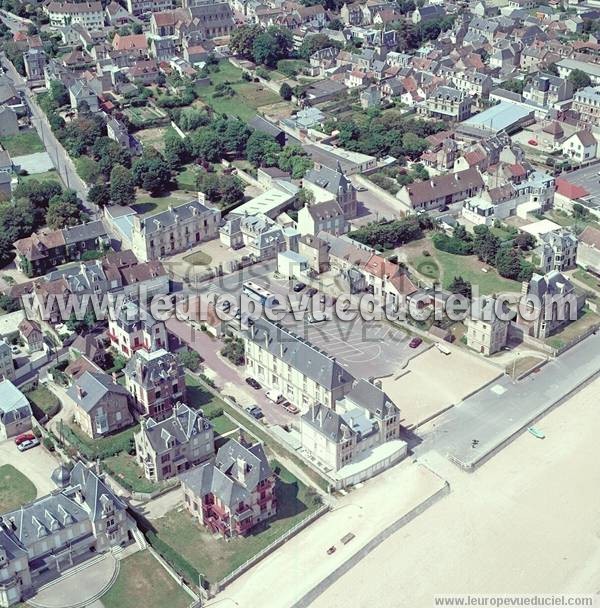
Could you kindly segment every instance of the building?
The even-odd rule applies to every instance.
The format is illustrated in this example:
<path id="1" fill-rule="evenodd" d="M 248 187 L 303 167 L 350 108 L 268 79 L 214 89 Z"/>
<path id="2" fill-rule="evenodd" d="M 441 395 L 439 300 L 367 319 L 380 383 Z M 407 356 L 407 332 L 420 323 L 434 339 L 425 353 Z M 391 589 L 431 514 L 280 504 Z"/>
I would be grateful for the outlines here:
<path id="1" fill-rule="evenodd" d="M 531 280 L 523 285 L 523 293 L 533 298 L 520 306 L 518 324 L 531 336 L 540 339 L 546 339 L 576 319 L 585 301 L 585 296 L 578 296 L 571 281 L 558 271 L 552 271 L 545 275 L 534 273 Z"/>
<path id="2" fill-rule="evenodd" d="M 540 260 L 540 267 L 545 274 L 554 271 L 562 272 L 573 269 L 576 265 L 578 246 L 578 240 L 575 234 L 566 228 L 561 228 L 539 235 L 538 238 L 539 245 L 536 250 L 536 254 Z"/>
<path id="3" fill-rule="evenodd" d="M 276 478 L 265 453 L 263 446 L 259 443 L 246 447 L 234 440 L 230 440 L 218 450 L 214 463 L 207 463 L 181 475 L 181 481 L 186 509 L 213 533 L 219 533 L 227 538 L 248 534 L 257 524 L 274 516 L 277 511 L 277 499 L 275 494 Z"/>
<path id="4" fill-rule="evenodd" d="M 323 165 L 318 165 L 307 172 L 302 181 L 304 187 L 312 191 L 317 197 L 319 194 L 318 190 L 324 191 L 333 196 L 341 208 L 345 219 L 348 220 L 354 219 L 357 215 L 357 192 L 351 181 L 343 172 L 339 160 L 335 170 Z"/>
<path id="5" fill-rule="evenodd" d="M 8 379 L 3 379 L 0 383 L 0 440 L 4 440 L 18 435 L 32 429 L 32 411 L 29 403 L 27 399 L 19 389 Z"/>
<path id="6" fill-rule="evenodd" d="M 0 380 L 7 380 L 12 381 L 15 377 L 15 369 L 12 355 L 11 346 L 7 343 L 5 339 L 1 338 L 0 341 Z"/>
<path id="7" fill-rule="evenodd" d="M 175 476 L 212 458 L 214 454 L 214 434 L 212 425 L 200 410 L 193 410 L 183 403 L 177 403 L 168 417 L 162 420 L 156 420 L 152 417 L 142 420 L 140 431 L 134 435 L 136 451 L 136 462 L 143 468 L 145 477 L 156 483 Z"/>
<path id="8" fill-rule="evenodd" d="M 306 234 L 301 237 L 298 244 L 298 252 L 308 263 L 308 267 L 317 274 L 321 274 L 329 269 L 329 246 L 327 242 L 317 236 Z"/>
<path id="9" fill-rule="evenodd" d="M 66 394 L 73 407 L 75 421 L 86 434 L 93 439 L 116 432 L 133 424 L 133 418 L 128 407 L 128 392 L 123 386 L 115 382 L 112 377 L 104 373 L 97 373 L 86 371 L 67 389 Z"/>
<path id="10" fill-rule="evenodd" d="M 347 232 L 350 227 L 344 216 L 343 210 L 336 200 L 330 200 L 323 202 L 308 204 L 301 208 L 298 213 L 298 219 L 297 223 L 298 229 L 301 235 L 307 234 L 316 236 L 319 232 L 323 231 L 338 236 Z"/>
<path id="11" fill-rule="evenodd" d="M 43 233 L 34 233 L 30 236 L 19 240 L 14 243 L 17 267 L 25 274 L 30 277 L 38 276 L 47 272 L 53 267 L 80 258 L 83 252 L 102 249 L 109 241 L 102 221 L 97 220 L 85 224 Z"/>
<path id="12" fill-rule="evenodd" d="M 235 249 L 246 247 L 253 258 L 258 261 L 267 260 L 275 258 L 279 252 L 286 251 L 286 240 L 283 227 L 264 214 L 260 213 L 255 215 L 239 216 L 231 213 L 231 218 L 219 229 L 219 236 L 221 243 L 228 247 Z"/>
<path id="13" fill-rule="evenodd" d="M 18 118 L 16 112 L 11 108 L 7 106 L 0 106 L 0 137 L 5 137 L 14 135 L 19 132 Z"/>
<path id="14" fill-rule="evenodd" d="M 563 141 L 561 145 L 562 153 L 576 162 L 581 163 L 595 159 L 597 154 L 597 140 L 591 132 L 586 130 L 582 130 L 575 133 Z"/>
<path id="15" fill-rule="evenodd" d="M 580 124 L 598 126 L 600 126 L 600 86 L 588 86 L 574 93 L 572 105 L 572 109 L 579 114 L 579 120 Z"/>
<path id="16" fill-rule="evenodd" d="M 465 170 L 434 177 L 426 181 L 416 182 L 407 186 L 403 186 L 396 196 L 401 202 L 415 210 L 422 210 L 443 209 L 448 206 L 474 196 L 483 190 L 484 182 L 477 168 L 473 167 Z"/>
<path id="17" fill-rule="evenodd" d="M 560 102 L 573 98 L 573 86 L 571 80 L 545 73 L 538 73 L 526 84 L 523 90 L 523 98 L 539 106 L 546 108 L 551 107 Z"/>
<path id="18" fill-rule="evenodd" d="M 44 10 L 48 16 L 50 21 L 50 25 L 54 27 L 69 26 L 80 24 L 88 31 L 98 30 L 104 28 L 104 11 L 101 2 L 97 1 L 87 2 L 63 2 L 53 1 L 44 7 Z"/>
<path id="19" fill-rule="evenodd" d="M 374 253 L 360 269 L 360 271 L 366 279 L 366 284 L 365 288 L 372 293 L 378 303 L 383 307 L 398 308 L 406 304 L 407 298 L 411 295 L 415 293 L 417 289 L 410 279 L 406 272 L 397 264 L 390 261 Z"/>
<path id="20" fill-rule="evenodd" d="M 125 387 L 132 397 L 132 401 L 135 408 L 141 415 L 150 417 L 157 422 L 170 416 L 173 409 L 178 402 L 184 402 L 186 393 L 185 378 L 183 366 L 176 355 L 161 349 L 151 352 L 140 350 L 135 353 L 124 368 L 125 382 Z"/>
<path id="21" fill-rule="evenodd" d="M 154 13 L 171 9 L 173 6 L 173 0 L 127 0 L 126 3 L 127 9 L 130 14 L 136 16 L 148 13 Z"/>
<path id="22" fill-rule="evenodd" d="M 445 13 L 444 9 L 442 5 L 434 4 L 427 4 L 416 8 L 413 12 L 411 18 L 414 25 L 418 24 L 422 22 L 436 19 L 444 17 Z"/>
<path id="23" fill-rule="evenodd" d="M 131 300 L 127 300 L 115 316 L 109 317 L 108 333 L 112 346 L 120 353 L 129 358 L 137 351 L 141 349 L 150 352 L 166 347 L 168 343 L 165 325 L 163 321 L 157 321 L 148 310 L 143 308 Z"/>
<path id="24" fill-rule="evenodd" d="M 495 217 L 495 206 L 490 202 L 479 197 L 474 197 L 465 201 L 461 211 L 462 217 L 473 225 L 483 225 L 490 226 L 493 224 Z"/>
<path id="25" fill-rule="evenodd" d="M 33 320 L 25 319 L 19 324 L 19 334 L 27 349 L 28 353 L 40 351 L 43 349 L 43 335 L 39 323 Z"/>
<path id="26" fill-rule="evenodd" d="M 129 232 L 131 248 L 138 259 L 142 261 L 146 261 L 160 258 L 187 250 L 200 243 L 217 237 L 221 218 L 220 210 L 208 207 L 196 201 L 191 201 L 174 207 L 170 207 L 166 210 L 143 218 L 137 214 L 131 214 Z"/>
<path id="27" fill-rule="evenodd" d="M 27 79 L 30 81 L 39 81 L 44 80 L 44 70 L 47 60 L 45 52 L 41 49 L 36 48 L 32 48 L 23 54 L 23 58 Z"/>
<path id="28" fill-rule="evenodd" d="M 491 297 L 482 297 L 472 308 L 472 315 L 466 319 L 467 331 L 466 337 L 468 346 L 472 349 L 486 356 L 489 356 L 503 349 L 507 343 L 509 322 L 501 317 L 498 313 L 498 301 Z"/>
<path id="29" fill-rule="evenodd" d="M 97 95 L 94 91 L 86 82 L 78 80 L 68 88 L 71 107 L 79 112 L 85 109 L 93 113 L 97 112 L 99 109 L 99 103 Z"/>
<path id="30" fill-rule="evenodd" d="M 439 86 L 432 94 L 428 95 L 424 105 L 419 109 L 430 117 L 445 120 L 460 122 L 469 118 L 471 111 L 471 97 L 462 91 L 452 87 L 446 86 Z"/>
<path id="31" fill-rule="evenodd" d="M 186 6 L 186 2 L 182 8 L 160 12 L 154 11 L 151 20 L 151 33 L 156 36 L 175 36 L 180 39 L 185 39 L 191 34 L 197 34 L 202 41 L 229 35 L 235 25 L 231 8 L 227 2 L 217 1 L 210 1 L 191 6 Z M 144 0 L 134 0 L 139 2 Z"/>
<path id="32" fill-rule="evenodd" d="M 242 333 L 245 347 L 246 373 L 256 379 L 268 390 L 278 392 L 304 412 L 314 403 L 322 403 L 330 407 L 352 387 L 353 378 L 336 360 L 287 330 L 261 317 L 251 327 Z"/>
<path id="33" fill-rule="evenodd" d="M 331 474 L 365 457 L 375 448 L 385 443 L 400 439 L 400 410 L 380 388 L 364 379 L 355 381 L 350 391 L 331 408 L 319 403 L 313 404 L 301 417 L 301 441 L 302 449 L 318 462 L 319 466 Z M 397 459 L 406 454 L 406 443 L 398 441 L 400 450 Z"/>
<path id="34" fill-rule="evenodd" d="M 579 242 L 577 252 L 577 264 L 585 269 L 600 276 L 600 230 L 588 225 L 579 236 Z"/>
<path id="35" fill-rule="evenodd" d="M 79 461 L 69 470 L 62 466 L 52 475 L 59 488 L 53 492 L 2 516 L 0 520 L 0 606 L 11 606 L 32 597 L 41 586 L 60 576 L 62 572 L 115 547 L 125 546 L 132 541 L 137 530 L 134 522 L 127 514 L 126 506 L 93 471 Z"/>

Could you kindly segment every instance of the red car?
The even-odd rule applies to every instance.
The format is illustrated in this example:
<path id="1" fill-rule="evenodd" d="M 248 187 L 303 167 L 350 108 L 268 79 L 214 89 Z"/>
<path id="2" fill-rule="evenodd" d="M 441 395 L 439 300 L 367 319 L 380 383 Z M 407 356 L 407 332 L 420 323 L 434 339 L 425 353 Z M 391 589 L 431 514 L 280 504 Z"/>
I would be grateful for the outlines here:
<path id="1" fill-rule="evenodd" d="M 413 337 L 409 343 L 409 347 L 414 349 L 421 345 L 423 341 L 422 339 L 418 337 Z"/>
<path id="2" fill-rule="evenodd" d="M 528 139 L 528 144 L 533 146 L 537 146 L 538 144 L 537 140 L 531 139 L 529 141 Z"/>
<path id="3" fill-rule="evenodd" d="M 31 441 L 35 439 L 36 438 L 34 434 L 32 433 L 26 432 L 28 433 L 23 433 L 17 436 L 14 441 L 17 446 L 26 441 Z"/>

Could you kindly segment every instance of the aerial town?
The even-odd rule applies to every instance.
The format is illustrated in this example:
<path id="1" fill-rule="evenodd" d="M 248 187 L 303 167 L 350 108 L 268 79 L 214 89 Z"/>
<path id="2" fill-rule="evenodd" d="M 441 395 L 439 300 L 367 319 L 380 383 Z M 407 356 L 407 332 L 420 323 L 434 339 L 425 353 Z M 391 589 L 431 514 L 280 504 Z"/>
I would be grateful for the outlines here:
<path id="1" fill-rule="evenodd" d="M 255 608 L 421 608 L 451 605 L 521 605 L 594 606 L 600 599 L 600 516 L 598 511 L 600 398 L 600 0 L 0 0 L 0 608 L 193 608 L 204 606 Z"/>

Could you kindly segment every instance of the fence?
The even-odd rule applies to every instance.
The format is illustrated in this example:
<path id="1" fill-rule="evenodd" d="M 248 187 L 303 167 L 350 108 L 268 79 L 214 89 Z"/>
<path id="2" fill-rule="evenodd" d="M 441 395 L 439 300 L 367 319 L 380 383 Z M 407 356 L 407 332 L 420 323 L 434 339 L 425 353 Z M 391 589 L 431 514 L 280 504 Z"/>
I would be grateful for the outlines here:
<path id="1" fill-rule="evenodd" d="M 323 505 L 313 513 L 301 521 L 291 528 L 284 534 L 244 563 L 231 573 L 218 582 L 210 586 L 210 596 L 212 597 L 222 590 L 229 584 L 261 560 L 286 542 L 307 526 L 330 510 L 330 505 Z"/>

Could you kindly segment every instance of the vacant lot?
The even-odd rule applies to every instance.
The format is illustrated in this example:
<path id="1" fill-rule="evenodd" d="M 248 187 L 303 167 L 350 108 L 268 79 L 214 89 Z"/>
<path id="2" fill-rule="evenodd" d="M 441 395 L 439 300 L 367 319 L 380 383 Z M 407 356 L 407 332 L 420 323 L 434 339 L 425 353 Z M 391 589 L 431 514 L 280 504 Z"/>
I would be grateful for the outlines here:
<path id="1" fill-rule="evenodd" d="M 44 152 L 45 149 L 43 144 L 34 128 L 14 135 L 0 138 L 0 143 L 5 150 L 13 157 L 26 155 L 35 153 Z"/>
<path id="2" fill-rule="evenodd" d="M 272 519 L 258 526 L 245 538 L 236 538 L 228 541 L 214 536 L 201 526 L 185 511 L 171 511 L 165 517 L 152 521 L 160 538 L 181 555 L 211 582 L 220 580 L 279 537 L 294 525 L 306 517 L 318 507 L 314 497 L 302 483 L 286 470 L 273 463 L 279 473 L 276 489 L 277 503 L 277 515 Z"/>
<path id="3" fill-rule="evenodd" d="M 155 127 L 153 128 L 148 128 L 135 132 L 135 138 L 141 141 L 144 146 L 150 146 L 161 152 L 164 150 L 164 137 L 168 127 Z"/>
<path id="4" fill-rule="evenodd" d="M 40 182 L 47 181 L 55 181 L 59 183 L 62 183 L 59 175 L 56 170 L 51 170 L 46 172 L 35 174 L 28 175 L 19 177 L 19 182 L 27 182 L 33 180 Z"/>
<path id="5" fill-rule="evenodd" d="M 554 348 L 559 349 L 571 343 L 582 335 L 592 327 L 598 325 L 600 322 L 600 316 L 588 310 L 584 310 L 580 318 L 576 321 L 569 324 L 561 331 L 548 339 L 547 343 Z"/>
<path id="6" fill-rule="evenodd" d="M 26 396 L 30 402 L 36 419 L 40 420 L 46 416 L 51 417 L 57 414 L 60 409 L 60 403 L 58 399 L 48 388 L 42 386 L 27 393 Z"/>
<path id="7" fill-rule="evenodd" d="M 263 84 L 242 80 L 242 71 L 226 60 L 219 63 L 219 71 L 210 74 L 211 86 L 198 86 L 196 91 L 200 100 L 218 112 L 237 116 L 244 120 L 252 118 L 256 113 L 256 108 L 280 102 L 281 98 L 274 92 Z M 222 83 L 230 86 L 234 93 L 233 95 L 215 96 L 216 87 Z"/>
<path id="8" fill-rule="evenodd" d="M 192 600 L 177 584 L 155 559 L 149 551 L 142 551 L 128 557 L 121 562 L 120 572 L 113 586 L 101 599 L 102 605 L 106 608 L 162 608 L 166 606 L 170 608 L 186 608 Z"/>
<path id="9" fill-rule="evenodd" d="M 29 479 L 10 464 L 0 466 L 0 514 L 14 510 L 36 498 L 37 492 L 35 486 Z"/>

